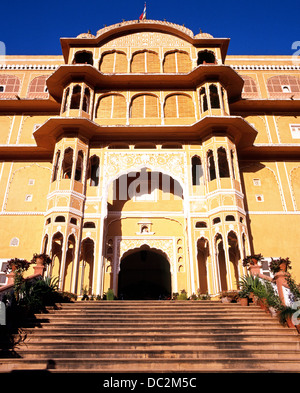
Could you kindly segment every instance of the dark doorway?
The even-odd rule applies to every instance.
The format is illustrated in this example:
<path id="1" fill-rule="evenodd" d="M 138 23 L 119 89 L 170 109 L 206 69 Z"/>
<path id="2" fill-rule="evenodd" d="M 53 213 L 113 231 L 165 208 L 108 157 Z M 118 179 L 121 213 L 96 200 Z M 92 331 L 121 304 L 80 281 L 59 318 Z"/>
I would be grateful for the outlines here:
<path id="1" fill-rule="evenodd" d="M 163 255 L 149 250 L 150 249 L 143 249 L 129 255 L 122 259 L 120 269 L 118 283 L 118 298 L 126 300 L 154 300 L 171 298 L 171 276 L 169 263 Z"/>

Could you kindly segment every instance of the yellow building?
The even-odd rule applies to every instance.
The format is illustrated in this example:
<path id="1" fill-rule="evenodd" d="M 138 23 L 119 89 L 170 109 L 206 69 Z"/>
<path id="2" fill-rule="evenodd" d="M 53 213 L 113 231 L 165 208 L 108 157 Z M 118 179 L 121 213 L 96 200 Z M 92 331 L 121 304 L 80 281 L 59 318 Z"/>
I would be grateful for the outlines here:
<path id="1" fill-rule="evenodd" d="M 185 289 L 190 294 L 200 291 L 216 296 L 222 291 L 236 288 L 238 278 L 246 272 L 241 260 L 252 253 L 262 253 L 266 259 L 273 257 L 290 257 L 296 281 L 300 280 L 299 244 L 300 184 L 300 92 L 299 65 L 293 63 L 293 56 L 227 56 L 229 40 L 202 33 L 195 35 L 188 28 L 167 22 L 150 20 L 138 21 L 134 20 L 116 24 L 99 30 L 95 36 L 89 33 L 61 40 L 62 56 L 7 56 L 5 63 L 0 65 L 0 198 L 1 264 L 14 256 L 30 260 L 34 252 L 47 252 L 54 260 L 47 273 L 60 277 L 60 289 L 82 295 L 83 291 L 102 296 L 110 287 L 121 298 L 160 298 Z"/>

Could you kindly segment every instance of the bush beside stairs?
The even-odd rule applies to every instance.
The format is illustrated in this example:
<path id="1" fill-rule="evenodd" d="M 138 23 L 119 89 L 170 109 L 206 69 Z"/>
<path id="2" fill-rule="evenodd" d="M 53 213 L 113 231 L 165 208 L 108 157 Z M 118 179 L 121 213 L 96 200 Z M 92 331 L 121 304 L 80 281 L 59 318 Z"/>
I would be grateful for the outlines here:
<path id="1" fill-rule="evenodd" d="M 237 303 L 224 304 L 217 301 L 79 301 L 71 303 L 64 303 L 47 309 L 48 313 L 36 314 L 32 327 L 26 327 L 27 339 L 14 350 L 14 357 L 0 358 L 0 372 L 7 372 L 14 370 L 43 370 L 47 369 L 51 372 L 175 372 L 300 372 L 300 336 L 295 329 L 290 329 L 279 324 L 278 320 L 255 305 L 244 307 Z"/>

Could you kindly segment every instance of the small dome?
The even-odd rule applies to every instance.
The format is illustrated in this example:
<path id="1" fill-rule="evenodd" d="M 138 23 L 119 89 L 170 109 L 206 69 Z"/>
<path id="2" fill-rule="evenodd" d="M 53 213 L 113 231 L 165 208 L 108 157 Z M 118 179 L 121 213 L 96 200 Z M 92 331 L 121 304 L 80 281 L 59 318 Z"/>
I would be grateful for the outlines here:
<path id="1" fill-rule="evenodd" d="M 88 32 L 89 33 L 83 33 L 79 34 L 76 38 L 94 38 L 96 37 L 92 34 Z"/>
<path id="2" fill-rule="evenodd" d="M 198 38 L 202 39 L 209 38 L 214 38 L 211 34 L 207 33 L 202 33 L 202 32 L 198 34 L 193 38 Z"/>

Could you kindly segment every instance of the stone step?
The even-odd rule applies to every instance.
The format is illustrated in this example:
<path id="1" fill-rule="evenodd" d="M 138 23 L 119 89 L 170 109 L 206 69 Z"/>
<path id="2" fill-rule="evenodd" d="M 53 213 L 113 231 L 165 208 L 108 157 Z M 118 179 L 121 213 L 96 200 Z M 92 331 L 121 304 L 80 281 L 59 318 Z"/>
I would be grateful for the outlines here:
<path id="1" fill-rule="evenodd" d="M 158 371 L 161 373 L 171 373 L 175 372 L 179 373 L 194 372 L 200 373 L 217 372 L 252 373 L 263 372 L 300 372 L 300 362 L 298 358 L 282 359 L 265 359 L 261 362 L 257 362 L 257 358 L 236 358 L 220 357 L 207 359 L 191 358 L 184 358 L 179 360 L 178 358 L 166 359 L 159 358 L 155 359 L 144 358 L 140 359 L 124 358 L 113 359 L 113 362 L 110 357 L 100 359 L 87 357 L 79 359 L 69 358 L 51 359 L 47 358 L 43 359 L 21 358 L 0 360 L 0 372 L 7 372 L 13 370 L 46 370 L 51 360 L 51 372 L 57 372 L 61 373 L 72 372 L 94 372 L 101 373 L 114 372 L 112 373 L 137 372 L 154 373 Z"/>
<path id="2" fill-rule="evenodd" d="M 231 311 L 216 311 L 212 310 L 202 311 L 186 311 L 182 312 L 172 311 L 151 311 L 131 311 L 123 312 L 125 311 L 95 310 L 90 310 L 64 311 L 60 310 L 62 311 L 51 312 L 43 315 L 52 318 L 60 318 L 65 317 L 76 318 L 79 314 L 81 318 L 82 317 L 107 317 L 111 318 L 120 317 L 124 318 L 141 317 L 154 317 L 158 318 L 165 317 L 179 317 L 183 318 L 186 317 L 193 318 L 218 317 L 237 317 L 246 316 L 251 318 L 254 317 L 261 317 L 263 316 L 268 317 L 271 315 L 266 313 L 262 313 L 258 311 L 253 311 L 251 312 L 235 310 Z M 36 318 L 40 318 L 39 313 Z"/>
<path id="3" fill-rule="evenodd" d="M 77 349 L 79 348 L 73 349 L 67 348 L 54 350 L 46 348 L 40 349 L 34 349 L 28 348 L 25 350 L 19 350 L 18 352 L 23 359 L 30 358 L 39 358 L 54 359 L 67 357 L 68 358 L 80 359 L 89 357 L 97 359 L 102 358 L 109 358 L 112 360 L 120 358 L 137 358 L 141 359 L 146 358 L 161 358 L 166 359 L 173 358 L 180 359 L 185 358 L 206 359 L 222 357 L 231 358 L 249 357 L 258 359 L 261 361 L 265 359 L 294 359 L 298 358 L 299 363 L 300 365 L 300 351 L 297 349 L 284 350 L 252 348 L 248 351 L 243 348 L 237 348 L 233 349 L 229 348 L 215 348 L 190 349 L 186 348 L 182 349 L 124 349 L 120 348 L 116 349 L 112 348 L 106 349 Z"/>
<path id="4" fill-rule="evenodd" d="M 106 342 L 109 340 L 110 342 L 145 341 L 149 342 L 158 341 L 170 342 L 169 341 L 179 342 L 191 340 L 195 342 L 205 342 L 209 340 L 220 341 L 238 341 L 261 342 L 272 342 L 276 336 L 280 334 L 280 340 L 287 342 L 299 342 L 298 335 L 293 333 L 292 331 L 279 329 L 268 332 L 264 331 L 245 331 L 243 332 L 239 330 L 235 332 L 228 331 L 228 332 L 195 332 L 186 333 L 179 331 L 175 334 L 173 330 L 171 333 L 165 333 L 165 331 L 155 332 L 152 331 L 139 333 L 135 331 L 127 332 L 121 331 L 118 333 L 100 333 L 91 329 L 84 333 L 70 330 L 66 336 L 65 330 L 39 329 L 31 330 L 29 338 L 30 342 L 46 342 L 50 340 L 61 341 L 70 341 L 75 342 L 79 341 Z"/>
<path id="5" fill-rule="evenodd" d="M 298 339 L 299 336 L 295 330 L 286 328 L 276 325 L 267 328 L 263 327 L 252 326 L 246 325 L 238 327 L 230 325 L 227 327 L 212 327 L 208 328 L 197 325 L 193 327 L 189 326 L 185 327 L 178 325 L 177 327 L 171 326 L 167 329 L 160 326 L 156 328 L 152 326 L 144 327 L 140 327 L 132 326 L 125 331 L 124 328 L 118 327 L 112 327 L 109 329 L 103 329 L 103 327 L 88 326 L 84 325 L 80 328 L 71 326 L 65 327 L 66 326 L 61 327 L 49 325 L 44 325 L 42 328 L 40 327 L 25 329 L 23 331 L 32 336 L 38 335 L 39 337 L 59 334 L 65 336 L 80 334 L 88 337 L 100 334 L 107 339 L 112 336 L 123 336 L 129 337 L 137 335 L 153 337 L 163 334 L 170 336 L 171 334 L 178 336 L 187 335 L 191 335 L 194 337 L 206 335 L 213 337 L 216 335 L 235 335 L 244 337 L 244 335 L 253 335 L 261 337 L 267 336 L 278 337 L 276 336 L 294 338 Z"/>
<path id="6" fill-rule="evenodd" d="M 96 301 L 87 302 L 80 301 L 72 303 L 60 304 L 55 307 L 49 307 L 46 314 L 39 314 L 30 320 L 24 331 L 28 336 L 24 344 L 16 348 L 14 359 L 0 359 L 0 371 L 15 369 L 45 369 L 50 359 L 56 368 L 50 371 L 76 372 L 157 372 L 214 372 L 231 370 L 235 372 L 279 371 L 300 372 L 300 337 L 295 330 L 282 327 L 278 320 L 254 305 L 247 307 L 232 303 L 226 304 L 214 301 Z"/>
<path id="7" fill-rule="evenodd" d="M 54 340 L 43 341 L 37 340 L 36 341 L 29 339 L 24 344 L 19 346 L 19 354 L 25 351 L 41 350 L 45 349 L 54 351 L 54 353 L 62 349 L 73 350 L 89 350 L 87 349 L 96 350 L 115 350 L 122 349 L 144 350 L 146 349 L 150 351 L 155 350 L 172 351 L 179 350 L 200 351 L 210 349 L 244 349 L 248 351 L 251 350 L 286 350 L 300 351 L 300 342 L 290 341 L 278 341 L 272 340 L 256 342 L 238 340 L 220 340 L 216 341 L 211 339 L 204 340 L 189 339 L 178 341 L 163 341 L 157 340 L 149 342 L 149 341 L 116 341 L 108 340 L 104 341 L 92 340 L 73 341 L 69 338 L 67 339 L 58 341 Z"/>
<path id="8" fill-rule="evenodd" d="M 209 320 L 205 321 L 201 320 L 186 321 L 172 320 L 168 322 L 164 320 L 160 321 L 154 320 L 153 321 L 129 320 L 125 322 L 122 320 L 116 320 L 104 321 L 103 319 L 93 320 L 69 320 L 55 321 L 43 320 L 41 319 L 37 325 L 42 328 L 50 325 L 54 327 L 66 328 L 75 327 L 78 329 L 85 329 L 87 325 L 96 328 L 108 329 L 113 330 L 117 327 L 124 329 L 131 329 L 161 327 L 165 329 L 178 328 L 184 329 L 187 328 L 201 328 L 211 329 L 219 327 L 228 328 L 233 325 L 237 328 L 244 328 L 263 327 L 267 329 L 277 325 L 276 321 L 262 320 L 246 320 L 240 321 L 239 319 L 233 320 L 232 319 L 226 320 Z"/>

